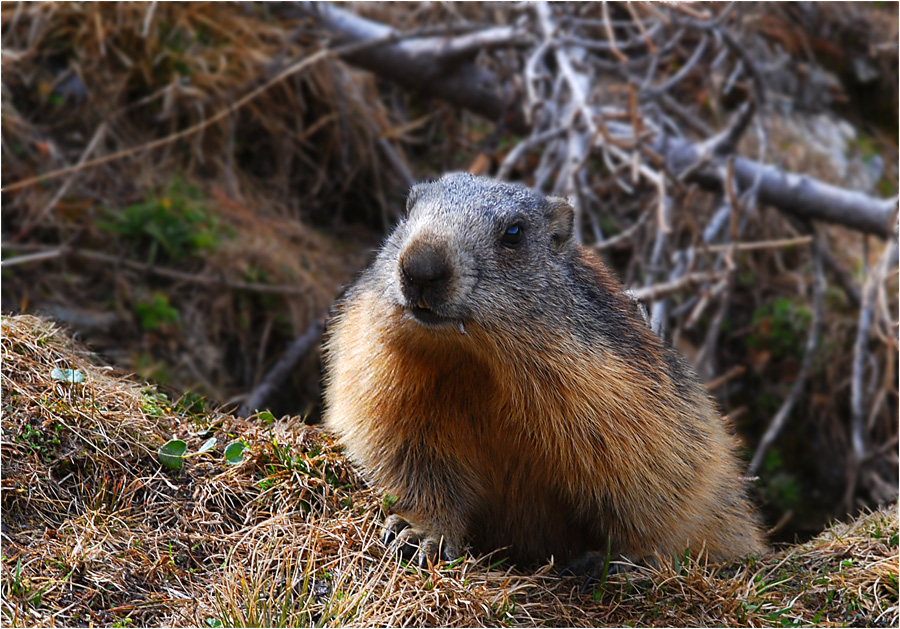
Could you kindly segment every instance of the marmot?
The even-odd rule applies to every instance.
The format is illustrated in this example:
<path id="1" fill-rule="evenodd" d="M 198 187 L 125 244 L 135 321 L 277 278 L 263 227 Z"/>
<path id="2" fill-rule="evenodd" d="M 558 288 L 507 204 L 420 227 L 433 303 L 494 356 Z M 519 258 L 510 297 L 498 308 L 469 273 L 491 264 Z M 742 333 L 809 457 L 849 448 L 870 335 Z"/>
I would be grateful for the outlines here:
<path id="1" fill-rule="evenodd" d="M 584 564 L 584 557 L 623 556 L 639 561 L 705 549 L 715 562 L 765 549 L 755 513 L 743 490 L 733 433 L 689 365 L 647 326 L 638 307 L 599 259 L 573 241 L 574 210 L 565 199 L 540 196 L 524 186 L 454 173 L 410 189 L 406 216 L 385 242 L 375 260 L 335 306 L 325 341 L 325 422 L 372 483 L 397 498 L 386 524 L 386 537 L 420 562 L 457 557 L 467 543 L 478 553 L 506 547 L 505 555 L 520 565 L 547 561 Z"/>

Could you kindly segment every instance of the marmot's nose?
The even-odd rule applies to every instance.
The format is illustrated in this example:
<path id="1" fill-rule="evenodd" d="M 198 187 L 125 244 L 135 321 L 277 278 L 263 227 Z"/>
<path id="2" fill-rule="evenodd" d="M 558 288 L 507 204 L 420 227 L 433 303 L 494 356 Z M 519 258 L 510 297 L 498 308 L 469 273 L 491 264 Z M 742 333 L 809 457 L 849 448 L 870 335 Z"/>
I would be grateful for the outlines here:
<path id="1" fill-rule="evenodd" d="M 418 301 L 424 296 L 434 299 L 450 280 L 452 273 L 451 267 L 444 252 L 430 244 L 422 243 L 415 243 L 406 249 L 401 256 L 399 263 L 403 282 L 403 288 L 407 298 L 414 303 Z"/>

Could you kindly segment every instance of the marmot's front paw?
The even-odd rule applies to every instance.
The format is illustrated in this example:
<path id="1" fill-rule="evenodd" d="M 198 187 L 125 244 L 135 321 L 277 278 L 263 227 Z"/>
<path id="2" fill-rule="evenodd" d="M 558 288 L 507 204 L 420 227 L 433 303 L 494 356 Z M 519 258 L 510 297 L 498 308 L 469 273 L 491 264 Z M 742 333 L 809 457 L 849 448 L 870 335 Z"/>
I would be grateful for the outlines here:
<path id="1" fill-rule="evenodd" d="M 455 545 L 446 541 L 444 537 L 433 534 L 413 526 L 403 518 L 397 515 L 391 515 L 385 521 L 382 539 L 387 546 L 405 559 L 414 562 L 421 568 L 427 568 L 429 564 L 434 564 L 441 558 L 447 561 L 451 561 L 459 555 Z"/>

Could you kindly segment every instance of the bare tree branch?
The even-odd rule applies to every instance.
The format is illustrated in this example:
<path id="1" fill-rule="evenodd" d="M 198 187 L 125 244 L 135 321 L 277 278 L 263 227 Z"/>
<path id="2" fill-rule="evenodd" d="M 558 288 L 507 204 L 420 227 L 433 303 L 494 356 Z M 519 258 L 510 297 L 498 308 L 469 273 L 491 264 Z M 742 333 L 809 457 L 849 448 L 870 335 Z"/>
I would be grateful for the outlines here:
<path id="1" fill-rule="evenodd" d="M 504 83 L 492 72 L 476 64 L 473 59 L 479 42 L 485 46 L 496 47 L 502 42 L 510 46 L 519 45 L 528 35 L 511 27 L 502 27 L 479 33 L 470 33 L 458 39 L 439 37 L 399 41 L 369 48 L 362 52 L 343 55 L 347 62 L 375 73 L 406 87 L 424 92 L 495 121 L 504 120 L 508 129 L 523 134 L 527 129 L 521 109 L 514 106 L 515 94 L 512 87 Z M 358 16 L 326 3 L 299 2 L 294 4 L 335 36 L 334 46 L 400 36 L 399 32 L 390 27 Z"/>
<path id="2" fill-rule="evenodd" d="M 787 397 L 770 423 L 758 445 L 745 476 L 754 476 L 758 470 L 766 453 L 782 430 L 805 385 L 812 366 L 812 361 L 818 346 L 821 324 L 822 324 L 824 295 L 826 289 L 821 252 L 822 246 L 821 241 L 816 240 L 813 245 L 813 262 L 814 270 L 813 293 L 813 317 L 809 329 L 806 347 L 801 367 Z"/>
<path id="3" fill-rule="evenodd" d="M 772 206 L 789 215 L 805 220 L 816 220 L 840 225 L 885 239 L 890 236 L 897 205 L 897 198 L 880 199 L 855 191 L 845 189 L 825 183 L 808 176 L 787 173 L 771 165 L 765 165 L 737 156 L 734 161 L 734 175 L 741 188 L 748 188 L 758 179 L 758 202 Z M 671 172 L 676 175 L 696 163 L 702 156 L 702 150 L 695 144 L 681 138 L 659 137 L 650 144 L 651 148 L 664 157 Z M 710 169 L 702 169 L 687 179 L 707 189 L 722 190 L 724 182 L 720 174 Z"/>
<path id="4" fill-rule="evenodd" d="M 277 362 L 258 385 L 249 394 L 237 412 L 239 417 L 246 417 L 264 408 L 274 391 L 285 382 L 294 366 L 301 359 L 314 347 L 321 337 L 324 327 L 325 314 L 316 318 L 302 334 L 295 339 Z"/>
<path id="5" fill-rule="evenodd" d="M 674 280 L 648 286 L 641 288 L 631 289 L 630 293 L 634 299 L 641 300 L 655 300 L 678 292 L 688 288 L 692 288 L 707 282 L 713 281 L 721 278 L 722 274 L 702 272 L 683 275 Z"/>
<path id="6" fill-rule="evenodd" d="M 863 384 L 866 360 L 871 354 L 866 350 L 874 315 L 877 289 L 882 285 L 889 270 L 896 267 L 898 252 L 897 239 L 891 239 L 884 251 L 878 263 L 870 272 L 863 292 L 856 338 L 854 345 L 851 384 L 851 440 L 852 452 L 843 503 L 849 512 L 852 508 L 852 503 L 859 477 L 860 467 L 867 457 L 867 447 L 865 437 L 865 396 Z"/>

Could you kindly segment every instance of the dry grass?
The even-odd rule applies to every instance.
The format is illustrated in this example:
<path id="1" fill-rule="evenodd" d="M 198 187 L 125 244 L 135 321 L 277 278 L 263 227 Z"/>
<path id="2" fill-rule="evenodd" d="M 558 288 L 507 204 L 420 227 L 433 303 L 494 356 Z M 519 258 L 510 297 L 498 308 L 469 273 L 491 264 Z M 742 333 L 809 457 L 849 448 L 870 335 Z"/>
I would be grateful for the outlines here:
<path id="1" fill-rule="evenodd" d="M 144 626 L 473 625 L 576 626 L 613 625 L 670 626 L 896 625 L 898 621 L 898 522 L 896 506 L 864 516 L 849 524 L 838 524 L 810 542 L 723 567 L 692 559 L 654 571 L 639 569 L 610 576 L 604 585 L 582 595 L 578 579 L 556 579 L 553 565 L 530 573 L 492 564 L 492 557 L 472 558 L 419 573 L 386 556 L 377 535 L 382 514 L 380 497 L 361 483 L 328 436 L 294 418 L 246 421 L 199 409 L 194 399 L 174 404 L 152 389 L 101 365 L 57 327 L 30 316 L 2 319 L 2 622 L 8 626 Z M 193 452 L 213 432 L 220 442 L 211 454 L 189 459 L 179 474 L 164 472 L 154 451 L 174 435 L 187 440 Z M 223 444 L 239 438 L 251 449 L 243 463 L 233 467 L 222 460 Z M 53 368 L 78 370 L 86 376 L 84 383 L 64 383 L 51 377 Z"/>

